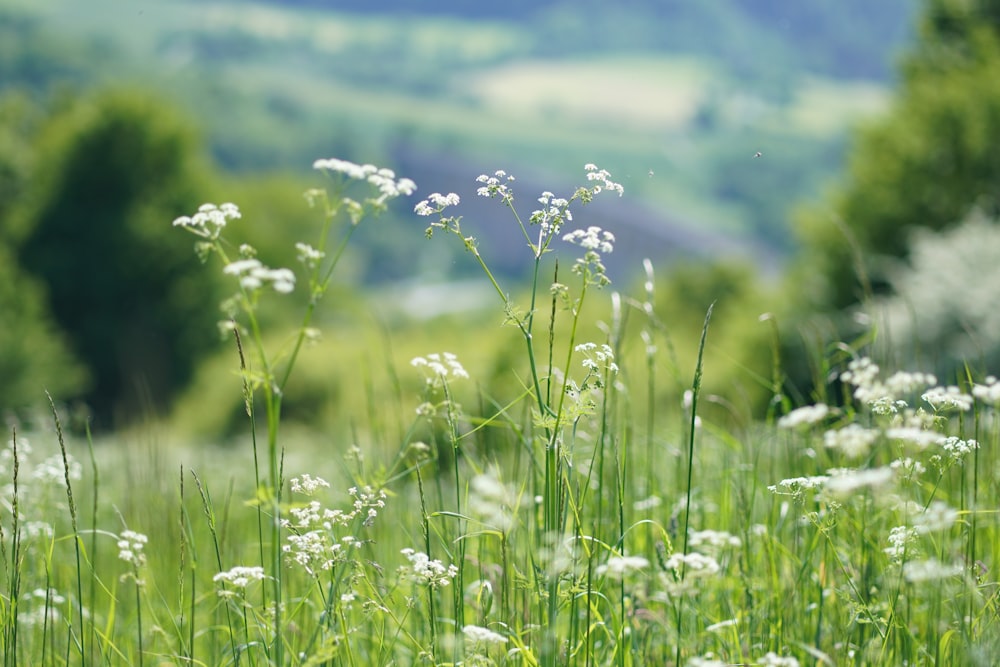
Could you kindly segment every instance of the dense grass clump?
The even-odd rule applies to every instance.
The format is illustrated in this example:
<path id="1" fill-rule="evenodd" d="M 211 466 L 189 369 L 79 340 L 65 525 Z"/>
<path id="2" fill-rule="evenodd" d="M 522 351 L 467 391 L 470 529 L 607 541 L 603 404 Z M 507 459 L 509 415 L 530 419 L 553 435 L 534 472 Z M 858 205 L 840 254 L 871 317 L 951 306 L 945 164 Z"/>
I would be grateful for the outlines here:
<path id="1" fill-rule="evenodd" d="M 543 192 L 541 207 L 523 218 L 515 204 L 513 177 L 503 172 L 480 176 L 480 194 L 508 207 L 535 265 L 527 303 L 515 303 L 456 214 L 458 196 L 433 193 L 414 208 L 430 220 L 427 235 L 455 236 L 479 263 L 524 354 L 510 367 L 521 393 L 502 400 L 487 395 L 454 353 L 433 349 L 393 372 L 398 387 L 418 385 L 417 394 L 393 399 L 413 417 L 398 429 L 358 424 L 354 441 L 305 446 L 281 433 L 284 391 L 303 347 L 316 337 L 313 317 L 354 228 L 415 186 L 387 170 L 323 159 L 315 165 L 331 177 L 331 188 L 308 193 L 324 220 L 314 244 L 297 243 L 301 271 L 266 267 L 255 248 L 229 246 L 224 230 L 242 214 L 234 204 L 208 205 L 174 224 L 195 233 L 201 257 L 220 259 L 234 286 L 222 330 L 234 338 L 249 424 L 246 449 L 179 450 L 176 468 L 161 451 L 150 462 L 140 443 L 118 451 L 90 447 L 86 466 L 75 459 L 53 408 L 55 430 L 13 434 L 0 460 L 5 475 L 0 609 L 3 664 L 388 665 L 871 665 L 989 664 L 999 649 L 996 515 L 1000 382 L 990 377 L 947 386 L 925 373 L 885 372 L 860 349 L 836 348 L 824 393 L 835 402 L 794 407 L 775 395 L 780 414 L 739 430 L 701 420 L 703 357 L 711 330 L 710 305 L 683 403 L 659 405 L 660 368 L 671 344 L 655 311 L 652 265 L 642 294 L 630 299 L 612 292 L 609 321 L 592 322 L 587 305 L 608 294 L 602 257 L 614 249 L 615 237 L 596 226 L 574 230 L 571 209 L 623 190 L 608 172 L 587 164 L 585 184 L 565 198 Z M 303 288 L 310 294 L 301 322 L 285 345 L 270 350 L 257 314 L 264 300 Z"/>

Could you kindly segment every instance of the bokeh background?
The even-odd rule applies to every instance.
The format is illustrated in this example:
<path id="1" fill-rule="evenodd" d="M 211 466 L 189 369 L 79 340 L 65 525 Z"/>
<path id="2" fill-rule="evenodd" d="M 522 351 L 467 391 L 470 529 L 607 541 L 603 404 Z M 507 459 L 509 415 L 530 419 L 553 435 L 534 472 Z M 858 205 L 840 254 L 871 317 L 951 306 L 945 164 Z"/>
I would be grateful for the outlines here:
<path id="1" fill-rule="evenodd" d="M 529 255 L 504 207 L 475 197 L 475 176 L 501 169 L 517 176 L 518 201 L 528 212 L 543 189 L 567 196 L 582 181 L 584 163 L 597 163 L 625 186 L 625 196 L 579 213 L 578 224 L 601 224 L 619 237 L 608 271 L 619 291 L 641 288 L 644 257 L 655 266 L 659 312 L 675 337 L 678 378 L 687 377 L 705 309 L 718 302 L 707 383 L 719 391 L 735 390 L 748 414 L 768 403 L 776 321 L 788 393 L 807 398 L 828 345 L 870 334 L 873 319 L 884 318 L 878 338 L 893 355 L 953 374 L 969 357 L 985 366 L 999 360 L 993 274 L 1000 167 L 1000 3 L 983 0 L 719 0 L 436 2 L 415 1 L 5 0 L 0 3 L 0 405 L 10 420 L 27 419 L 47 391 L 100 429 L 162 417 L 183 431 L 219 437 L 238 425 L 241 401 L 233 350 L 219 342 L 215 325 L 224 288 L 218 266 L 202 266 L 170 222 L 206 201 L 237 201 L 245 214 L 234 234 L 258 247 L 273 267 L 294 265 L 294 241 L 310 238 L 319 221 L 301 193 L 323 182 L 310 168 L 315 158 L 334 157 L 386 166 L 418 182 L 418 194 L 357 231 L 320 324 L 327 334 L 290 393 L 285 416 L 327 430 L 395 388 L 392 369 L 413 355 L 454 347 L 496 396 L 503 394 L 512 340 L 470 258 L 457 244 L 426 240 L 412 204 L 434 191 L 460 193 L 465 219 L 495 271 L 514 291 L 524 284 Z M 270 327 L 293 326 L 300 294 L 268 310 Z M 975 226 L 976 241 L 955 232 L 962 224 Z"/>

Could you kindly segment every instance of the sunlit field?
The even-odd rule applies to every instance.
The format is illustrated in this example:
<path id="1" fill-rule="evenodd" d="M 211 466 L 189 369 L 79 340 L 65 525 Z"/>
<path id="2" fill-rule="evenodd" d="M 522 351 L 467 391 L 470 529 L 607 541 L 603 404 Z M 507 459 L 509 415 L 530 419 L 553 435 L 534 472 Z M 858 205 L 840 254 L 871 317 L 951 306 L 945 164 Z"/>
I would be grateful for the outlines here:
<path id="1" fill-rule="evenodd" d="M 207 204 L 174 220 L 175 234 L 189 234 L 206 272 L 222 272 L 230 288 L 219 327 L 232 351 L 220 373 L 233 380 L 228 403 L 206 396 L 199 408 L 207 413 L 239 405 L 237 435 L 225 446 L 190 443 L 161 448 L 156 429 L 123 432 L 116 443 L 96 442 L 70 427 L 70 408 L 54 405 L 48 418 L 12 431 L 2 455 L 3 495 L 0 641 L 5 665 L 772 665 L 990 665 L 1000 650 L 996 556 L 1000 543 L 996 514 L 1000 383 L 974 367 L 957 381 L 880 365 L 868 338 L 825 349 L 811 400 L 795 402 L 783 393 L 782 359 L 776 353 L 756 383 L 769 397 L 767 412 L 751 423 L 719 417 L 721 399 L 702 390 L 713 351 L 712 304 L 692 326 L 702 332 L 696 349 L 677 348 L 657 309 L 654 267 L 647 261 L 637 290 L 610 283 L 603 264 L 617 240 L 599 226 L 577 227 L 572 216 L 596 198 L 613 205 L 624 189 L 614 174 L 589 164 L 578 175 L 579 188 L 563 193 L 520 192 L 515 176 L 501 171 L 478 176 L 479 194 L 504 210 L 533 267 L 529 291 L 507 285 L 491 270 L 489 251 L 463 229 L 463 202 L 452 193 L 415 194 L 415 182 L 385 169 L 331 159 L 315 162 L 328 187 L 307 192 L 316 221 L 314 237 L 292 240 L 299 261 L 293 268 L 268 265 L 273 249 L 229 243 L 243 216 L 237 203 Z M 368 408 L 341 418 L 351 436 L 308 437 L 287 428 L 285 407 L 295 405 L 296 375 L 338 301 L 328 294 L 358 226 L 370 225 L 392 200 L 405 201 L 430 244 L 459 244 L 476 261 L 499 328 L 514 350 L 504 362 L 505 395 L 493 395 L 449 347 L 430 347 L 399 363 L 389 363 L 392 338 L 364 340 L 370 375 L 339 377 L 344 392 L 366 396 Z M 275 328 L 261 309 L 293 293 L 309 295 L 298 319 Z M 664 386 L 679 384 L 676 400 L 662 401 Z"/>

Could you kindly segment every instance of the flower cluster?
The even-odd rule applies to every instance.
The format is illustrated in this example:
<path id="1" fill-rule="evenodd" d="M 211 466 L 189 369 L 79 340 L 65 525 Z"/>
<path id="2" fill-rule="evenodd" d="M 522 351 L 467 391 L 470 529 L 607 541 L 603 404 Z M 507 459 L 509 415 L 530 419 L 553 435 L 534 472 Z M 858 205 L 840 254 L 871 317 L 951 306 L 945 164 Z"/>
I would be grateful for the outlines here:
<path id="1" fill-rule="evenodd" d="M 455 193 L 451 193 L 444 195 L 436 192 L 429 195 L 428 199 L 422 200 L 415 206 L 414 210 L 417 215 L 423 216 L 427 216 L 439 214 L 447 208 L 451 206 L 457 206 L 460 202 L 460 197 Z"/>
<path id="2" fill-rule="evenodd" d="M 290 270 L 285 268 L 273 269 L 265 266 L 258 260 L 254 258 L 245 258 L 230 263 L 224 267 L 224 273 L 238 277 L 242 288 L 249 292 L 257 291 L 266 284 L 270 284 L 276 292 L 284 294 L 289 293 L 295 288 L 295 274 Z"/>
<path id="3" fill-rule="evenodd" d="M 473 644 L 484 644 L 488 645 L 493 644 L 498 645 L 505 644 L 507 640 L 504 636 L 486 628 L 474 625 L 465 625 L 462 630 L 467 641 Z"/>
<path id="4" fill-rule="evenodd" d="M 236 566 L 227 571 L 220 572 L 213 576 L 213 582 L 218 583 L 224 583 L 239 588 L 246 588 L 251 582 L 264 580 L 265 576 L 263 568 L 259 566 Z M 225 595 L 225 591 L 220 589 L 219 596 Z"/>
<path id="5" fill-rule="evenodd" d="M 821 403 L 802 407 L 793 410 L 779 419 L 777 423 L 779 428 L 793 429 L 806 426 L 810 426 L 824 420 L 832 411 L 826 404 Z"/>
<path id="6" fill-rule="evenodd" d="M 409 565 L 400 567 L 400 575 L 408 577 L 417 584 L 435 588 L 446 587 L 458 573 L 458 568 L 452 564 L 446 566 L 438 559 L 431 560 L 428 555 L 410 548 L 406 548 L 400 551 L 409 560 Z"/>
<path id="7" fill-rule="evenodd" d="M 609 344 L 601 344 L 599 347 L 596 343 L 590 342 L 579 344 L 575 347 L 575 351 L 584 353 L 584 358 L 581 363 L 588 371 L 595 372 L 600 372 L 606 370 L 612 373 L 617 373 L 619 369 L 618 365 L 614 362 L 615 356 L 613 351 Z"/>
<path id="8" fill-rule="evenodd" d="M 136 570 L 144 565 L 146 561 L 144 548 L 148 541 L 148 539 L 146 535 L 129 530 L 125 530 L 120 534 L 117 542 L 117 546 L 119 550 L 118 558 L 133 567 L 133 576 Z M 137 580 L 137 583 L 142 583 Z"/>
<path id="9" fill-rule="evenodd" d="M 543 208 L 533 211 L 530 217 L 530 222 L 540 227 L 540 239 L 559 232 L 564 223 L 573 221 L 572 213 L 568 208 L 570 201 L 564 198 L 556 197 L 552 192 L 544 191 L 537 201 L 542 204 Z"/>
<path id="10" fill-rule="evenodd" d="M 411 366 L 426 370 L 428 384 L 437 386 L 449 379 L 468 379 L 469 375 L 453 353 L 445 352 L 440 354 L 436 353 L 429 354 L 425 357 L 418 356 L 411 360 Z"/>
<path id="11" fill-rule="evenodd" d="M 600 184 L 593 186 L 591 190 L 593 194 L 597 194 L 604 190 L 616 192 L 621 196 L 623 195 L 623 186 L 611 180 L 609 172 L 604 169 L 600 169 L 592 163 L 588 163 L 584 167 L 588 181 L 594 182 L 599 180 Z"/>
<path id="12" fill-rule="evenodd" d="M 506 204 L 510 205 L 514 199 L 513 191 L 508 184 L 515 180 L 514 175 L 508 175 L 504 170 L 497 170 L 493 176 L 482 174 L 476 178 L 476 182 L 484 184 L 477 189 L 478 196 L 493 198 L 500 197 Z"/>
<path id="13" fill-rule="evenodd" d="M 173 226 L 185 228 L 197 235 L 207 239 L 216 239 L 220 236 L 228 221 L 242 218 L 239 208 L 234 204 L 228 202 L 218 206 L 211 203 L 206 203 L 199 207 L 198 212 L 191 216 L 180 216 L 173 221 Z"/>
<path id="14" fill-rule="evenodd" d="M 362 488 L 352 487 L 348 492 L 354 499 L 352 507 L 349 511 L 325 508 L 317 501 L 311 501 L 305 505 L 291 508 L 288 512 L 291 518 L 282 518 L 281 525 L 290 531 L 282 550 L 292 562 L 303 567 L 307 573 L 314 575 L 319 571 L 328 571 L 337 564 L 346 560 L 351 549 L 362 544 L 354 535 L 337 536 L 338 530 L 351 527 L 360 518 L 365 526 L 371 526 L 380 511 L 385 505 L 386 492 L 373 490 L 369 487 Z M 292 484 L 293 491 L 310 494 L 319 488 L 329 486 L 325 480 L 304 475 L 301 480 L 297 478 Z"/>
<path id="15" fill-rule="evenodd" d="M 588 250 L 608 254 L 612 252 L 615 238 L 611 232 L 603 230 L 597 226 L 591 226 L 584 230 L 575 230 L 565 235 L 563 240 L 580 246 Z"/>
<path id="16" fill-rule="evenodd" d="M 404 195 L 410 195 L 416 191 L 416 184 L 410 179 L 406 178 L 396 179 L 396 174 L 390 169 L 377 167 L 371 164 L 360 165 L 344 160 L 333 158 L 315 160 L 313 165 L 314 169 L 341 174 L 355 180 L 365 181 L 376 187 L 381 195 L 374 201 L 380 204 L 389 199 Z"/>
<path id="17" fill-rule="evenodd" d="M 596 573 L 599 576 L 607 576 L 614 579 L 621 579 L 631 572 L 643 570 L 648 567 L 650 563 L 646 558 L 639 556 L 613 556 L 604 564 L 597 568 Z"/>
<path id="18" fill-rule="evenodd" d="M 514 512 L 520 503 L 516 492 L 503 483 L 494 472 L 478 474 L 471 479 L 468 507 L 470 513 L 485 524 L 505 533 L 509 531 L 513 525 L 514 519 Z"/>

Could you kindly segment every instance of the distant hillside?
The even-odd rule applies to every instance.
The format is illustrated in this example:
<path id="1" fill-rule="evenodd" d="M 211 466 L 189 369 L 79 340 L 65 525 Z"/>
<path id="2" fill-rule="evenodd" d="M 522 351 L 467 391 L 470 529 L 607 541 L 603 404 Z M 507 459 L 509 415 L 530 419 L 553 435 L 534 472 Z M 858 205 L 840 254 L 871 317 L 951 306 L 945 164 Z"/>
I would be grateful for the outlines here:
<path id="1" fill-rule="evenodd" d="M 890 79 L 894 53 L 909 39 L 921 0 L 629 0 L 614 3 L 601 0 L 507 0 L 503 2 L 400 0 L 337 0 L 268 0 L 271 4 L 329 9 L 367 14 L 406 14 L 424 16 L 446 16 L 470 20 L 498 20 L 529 24 L 538 37 L 534 46 L 538 56 L 571 55 L 608 50 L 660 51 L 710 57 L 736 69 L 751 69 L 745 73 L 762 77 L 768 73 L 752 70 L 762 51 L 770 52 L 767 62 L 782 61 L 803 71 L 839 78 Z"/>

